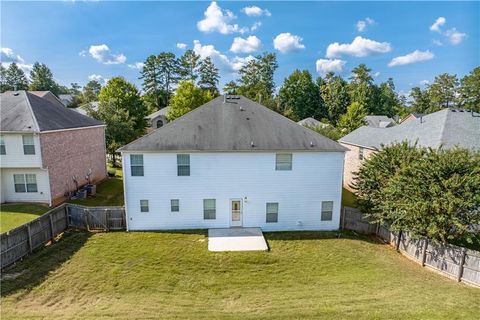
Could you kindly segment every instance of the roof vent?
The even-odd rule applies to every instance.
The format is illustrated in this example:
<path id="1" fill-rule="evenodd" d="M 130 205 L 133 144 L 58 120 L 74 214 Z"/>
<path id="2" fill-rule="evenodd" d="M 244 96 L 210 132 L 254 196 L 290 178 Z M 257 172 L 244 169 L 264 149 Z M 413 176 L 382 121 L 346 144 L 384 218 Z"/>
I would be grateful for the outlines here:
<path id="1" fill-rule="evenodd" d="M 19 94 L 19 92 L 14 92 L 13 94 L 14 96 L 18 96 Z"/>
<path id="2" fill-rule="evenodd" d="M 452 112 L 458 112 L 454 109 L 451 109 Z"/>
<path id="3" fill-rule="evenodd" d="M 310 143 L 310 147 L 314 147 L 314 144 L 312 140 Z"/>
<path id="4" fill-rule="evenodd" d="M 241 105 L 239 108 L 240 111 L 245 111 L 245 110 Z"/>
<path id="5" fill-rule="evenodd" d="M 251 144 L 252 149 L 254 147 L 255 147 L 254 141 L 252 139 Z"/>
<path id="6" fill-rule="evenodd" d="M 463 109 L 459 109 L 459 112 L 464 112 L 464 110 Z"/>

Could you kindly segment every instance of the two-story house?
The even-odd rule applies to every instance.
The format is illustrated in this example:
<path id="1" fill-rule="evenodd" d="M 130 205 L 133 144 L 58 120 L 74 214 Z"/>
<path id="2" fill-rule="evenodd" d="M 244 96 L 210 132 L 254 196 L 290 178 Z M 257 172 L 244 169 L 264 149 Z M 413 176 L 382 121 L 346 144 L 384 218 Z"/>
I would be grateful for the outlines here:
<path id="1" fill-rule="evenodd" d="M 39 202 L 53 205 L 62 202 L 69 192 L 88 182 L 96 182 L 106 178 L 105 131 L 105 126 L 101 122 L 78 113 L 63 106 L 50 92 L 41 94 L 37 92 L 19 91 L 9 91 L 1 94 L 0 108 L 1 114 L 0 139 L 0 146 L 1 202 Z"/>
<path id="2" fill-rule="evenodd" d="M 119 149 L 122 154 L 124 177 L 125 202 L 128 230 L 246 227 L 260 227 L 264 230 L 327 230 L 338 229 L 340 216 L 343 166 L 345 148 L 336 142 L 296 123 L 269 109 L 242 96 L 221 96 L 127 145 Z"/>

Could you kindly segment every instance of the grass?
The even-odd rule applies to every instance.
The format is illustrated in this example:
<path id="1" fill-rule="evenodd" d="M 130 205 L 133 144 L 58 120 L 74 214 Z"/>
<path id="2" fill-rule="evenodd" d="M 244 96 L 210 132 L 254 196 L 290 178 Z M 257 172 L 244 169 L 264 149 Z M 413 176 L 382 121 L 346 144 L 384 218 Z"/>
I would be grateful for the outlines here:
<path id="1" fill-rule="evenodd" d="M 349 189 L 342 188 L 342 206 L 346 206 L 356 208 L 358 205 L 356 201 L 357 199 L 354 193 L 348 190 Z"/>
<path id="2" fill-rule="evenodd" d="M 41 215 L 49 210 L 48 206 L 40 204 L 25 204 L 0 204 L 0 233 L 6 232 L 34 219 Z"/>
<path id="3" fill-rule="evenodd" d="M 207 251 L 207 239 L 204 232 L 164 232 L 68 233 L 63 240 L 35 253 L 2 275 L 2 318 L 112 318 L 133 319 L 137 318 L 258 319 L 476 319 L 479 312 L 480 290 L 457 283 L 427 270 L 397 253 L 390 246 L 381 244 L 370 238 L 357 238 L 352 234 L 343 234 L 341 238 L 336 238 L 334 233 L 320 232 L 272 233 L 266 234 L 271 252 L 212 253 Z"/>
<path id="4" fill-rule="evenodd" d="M 114 169 L 109 167 L 109 172 L 115 173 L 115 177 L 110 177 L 98 184 L 96 190 L 96 195 L 85 199 L 70 200 L 67 202 L 87 206 L 124 206 L 123 178 L 121 169 Z"/>

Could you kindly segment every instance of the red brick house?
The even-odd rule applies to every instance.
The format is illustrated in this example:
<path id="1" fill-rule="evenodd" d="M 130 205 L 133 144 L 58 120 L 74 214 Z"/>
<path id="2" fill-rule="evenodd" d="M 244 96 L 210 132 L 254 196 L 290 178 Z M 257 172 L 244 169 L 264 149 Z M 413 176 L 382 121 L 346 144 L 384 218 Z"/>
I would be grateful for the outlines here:
<path id="1" fill-rule="evenodd" d="M 93 183 L 103 180 L 106 176 L 105 125 L 101 122 L 64 107 L 54 95 L 48 92 L 9 91 L 1 94 L 0 162 L 1 184 L 1 202 L 37 202 L 55 205 L 65 200 L 68 193 L 83 185 L 87 184 L 89 180 Z"/>

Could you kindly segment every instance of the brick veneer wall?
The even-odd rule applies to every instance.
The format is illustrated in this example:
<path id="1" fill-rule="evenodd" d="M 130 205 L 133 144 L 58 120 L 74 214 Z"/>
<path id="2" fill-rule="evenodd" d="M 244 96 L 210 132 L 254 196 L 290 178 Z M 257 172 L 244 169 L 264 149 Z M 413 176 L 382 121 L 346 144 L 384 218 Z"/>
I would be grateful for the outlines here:
<path id="1" fill-rule="evenodd" d="M 364 159 L 363 161 L 358 158 L 359 148 L 360 147 L 344 143 L 339 143 L 349 149 L 345 155 L 345 156 L 343 186 L 351 191 L 353 189 L 349 186 L 353 181 L 353 172 L 358 171 L 364 160 L 370 158 L 371 154 L 376 152 L 375 150 L 364 148 Z"/>
<path id="2" fill-rule="evenodd" d="M 52 201 L 54 205 L 66 200 L 64 196 L 65 192 L 75 190 L 75 184 L 73 179 L 75 175 L 80 186 L 87 183 L 85 177 L 90 168 L 92 172 L 90 178 L 93 183 L 103 180 L 107 175 L 104 127 L 94 127 L 73 130 L 68 130 L 43 133 L 40 134 L 40 139 L 43 167 L 48 169 Z"/>

